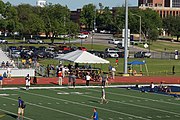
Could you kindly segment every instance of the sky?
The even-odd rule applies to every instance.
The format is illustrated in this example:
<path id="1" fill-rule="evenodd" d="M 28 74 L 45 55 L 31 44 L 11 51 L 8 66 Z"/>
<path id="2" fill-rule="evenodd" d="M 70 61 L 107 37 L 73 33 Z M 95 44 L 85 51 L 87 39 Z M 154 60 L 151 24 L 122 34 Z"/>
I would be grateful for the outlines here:
<path id="1" fill-rule="evenodd" d="M 124 4 L 125 0 L 45 0 L 49 3 L 56 4 L 58 3 L 64 6 L 67 5 L 70 10 L 75 10 L 79 8 L 82 8 L 84 4 L 85 5 L 86 5 L 90 3 L 91 3 L 97 6 L 97 8 L 99 7 L 99 3 L 101 3 L 104 5 L 102 6 L 107 6 L 111 8 L 114 7 L 122 6 Z M 13 5 L 26 4 L 30 4 L 34 6 L 36 5 L 36 1 L 38 0 L 3 0 L 3 2 L 7 2 L 8 1 Z M 128 0 L 129 5 L 132 6 L 137 6 L 137 1 L 139 0 Z"/>

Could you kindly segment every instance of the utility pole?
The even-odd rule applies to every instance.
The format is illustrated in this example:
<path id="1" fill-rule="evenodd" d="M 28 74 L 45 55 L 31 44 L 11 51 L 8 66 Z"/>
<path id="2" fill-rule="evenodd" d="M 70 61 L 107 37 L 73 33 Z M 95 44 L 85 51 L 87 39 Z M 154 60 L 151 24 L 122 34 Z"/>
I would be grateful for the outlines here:
<path id="1" fill-rule="evenodd" d="M 127 69 L 128 53 L 128 0 L 125 0 L 125 34 L 124 47 L 125 54 L 124 57 L 124 75 L 126 76 L 128 74 Z"/>
<path id="2" fill-rule="evenodd" d="M 139 42 L 141 43 L 142 38 L 141 35 L 142 29 L 141 31 L 142 27 L 142 21 L 141 16 L 136 14 L 131 14 L 136 16 L 139 17 L 140 21 L 139 26 Z"/>

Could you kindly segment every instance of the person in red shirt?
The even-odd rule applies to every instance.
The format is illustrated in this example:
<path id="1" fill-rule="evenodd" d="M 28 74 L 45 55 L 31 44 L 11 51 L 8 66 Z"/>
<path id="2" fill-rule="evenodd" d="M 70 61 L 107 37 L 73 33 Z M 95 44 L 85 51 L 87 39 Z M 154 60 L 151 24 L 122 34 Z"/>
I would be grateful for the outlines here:
<path id="1" fill-rule="evenodd" d="M 62 73 L 62 69 L 60 69 L 58 73 L 58 84 L 61 85 L 62 85 L 62 75 L 63 77 Z"/>
<path id="2" fill-rule="evenodd" d="M 118 65 L 118 61 L 119 62 L 117 57 L 115 63 L 116 61 L 116 65 Z"/>

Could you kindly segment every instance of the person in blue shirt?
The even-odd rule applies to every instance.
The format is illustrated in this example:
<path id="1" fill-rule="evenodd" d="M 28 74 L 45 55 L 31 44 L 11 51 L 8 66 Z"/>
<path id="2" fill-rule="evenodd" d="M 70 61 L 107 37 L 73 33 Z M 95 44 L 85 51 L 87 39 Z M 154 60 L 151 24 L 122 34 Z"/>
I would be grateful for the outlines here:
<path id="1" fill-rule="evenodd" d="M 3 83 L 3 77 L 1 73 L 0 75 L 0 87 L 2 87 Z"/>
<path id="2" fill-rule="evenodd" d="M 22 115 L 22 120 L 24 119 L 24 110 L 25 106 L 24 101 L 20 98 L 22 97 L 18 97 L 18 116 L 17 120 L 21 119 L 20 118 L 20 115 Z"/>
<path id="3" fill-rule="evenodd" d="M 94 113 L 92 117 L 93 119 L 94 120 L 99 120 L 98 113 L 96 108 L 93 109 Z"/>

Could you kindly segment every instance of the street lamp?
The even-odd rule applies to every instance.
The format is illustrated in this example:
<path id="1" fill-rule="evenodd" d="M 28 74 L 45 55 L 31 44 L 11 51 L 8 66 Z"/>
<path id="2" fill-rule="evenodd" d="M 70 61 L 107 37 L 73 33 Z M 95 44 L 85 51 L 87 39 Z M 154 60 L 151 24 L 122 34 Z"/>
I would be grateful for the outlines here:
<path id="1" fill-rule="evenodd" d="M 139 42 L 141 42 L 141 30 L 142 32 L 141 27 L 142 29 L 141 25 L 142 27 L 141 16 L 136 14 L 131 14 L 134 15 L 140 18 L 140 22 L 139 25 L 140 23 L 139 30 Z"/>
<path id="2" fill-rule="evenodd" d="M 96 29 L 96 7 L 94 13 L 95 11 L 95 15 L 93 25 L 92 35 L 91 40 L 91 49 L 93 52 L 93 48 L 94 36 Z"/>

